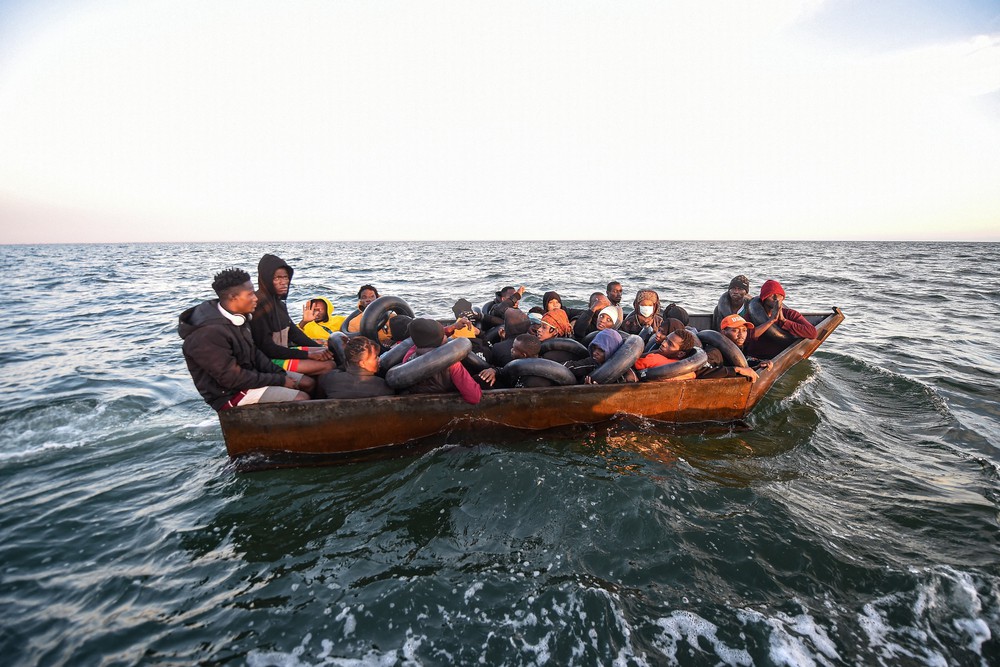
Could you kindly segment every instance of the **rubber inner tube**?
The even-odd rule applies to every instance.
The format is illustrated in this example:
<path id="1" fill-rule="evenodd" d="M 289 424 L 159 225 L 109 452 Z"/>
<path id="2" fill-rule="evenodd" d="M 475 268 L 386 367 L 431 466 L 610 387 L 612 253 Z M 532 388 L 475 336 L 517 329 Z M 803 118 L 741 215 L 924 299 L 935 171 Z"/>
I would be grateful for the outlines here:
<path id="1" fill-rule="evenodd" d="M 719 350 L 728 366 L 744 368 L 748 367 L 746 359 L 743 353 L 735 343 L 721 333 L 712 330 L 699 331 L 698 336 L 703 344 L 715 346 Z"/>
<path id="2" fill-rule="evenodd" d="M 475 379 L 481 371 L 492 368 L 492 366 L 481 356 L 471 351 L 462 361 L 463 365 Z"/>
<path id="3" fill-rule="evenodd" d="M 587 347 L 578 341 L 570 338 L 559 337 L 549 339 L 541 343 L 540 356 L 551 351 L 560 351 L 569 353 L 575 355 L 578 360 L 589 356 L 589 351 Z"/>
<path id="4" fill-rule="evenodd" d="M 599 333 L 599 329 L 589 333 L 585 336 L 583 340 L 583 344 L 589 348 L 589 346 L 593 341 L 596 336 Z"/>
<path id="5" fill-rule="evenodd" d="M 649 325 L 645 325 L 640 331 L 637 335 L 641 337 L 645 343 L 649 341 L 654 332 L 653 327 Z"/>
<path id="6" fill-rule="evenodd" d="M 503 367 L 502 372 L 513 385 L 519 377 L 528 376 L 541 377 L 552 381 L 561 386 L 572 385 L 576 383 L 576 379 L 573 373 L 563 365 L 551 360 L 540 358 L 524 358 L 512 360 Z"/>
<path id="7" fill-rule="evenodd" d="M 640 336 L 628 336 L 614 354 L 590 374 L 592 381 L 599 384 L 607 384 L 615 382 L 624 373 L 629 369 L 642 354 L 644 343 Z"/>
<path id="8" fill-rule="evenodd" d="M 390 311 L 399 314 L 404 314 L 410 317 L 414 317 L 414 312 L 402 298 L 394 296 L 386 295 L 375 300 L 366 307 L 361 316 L 360 330 L 361 334 L 381 345 L 378 332 L 388 321 Z"/>
<path id="9" fill-rule="evenodd" d="M 696 348 L 693 354 L 686 358 L 672 363 L 642 370 L 638 373 L 640 381 L 651 381 L 668 379 L 696 371 L 704 365 L 707 361 L 707 353 L 701 348 Z"/>
<path id="10" fill-rule="evenodd" d="M 352 321 L 357 318 L 364 314 L 356 309 L 351 313 L 342 321 L 340 330 L 344 333 L 349 333 L 349 326 Z"/>
<path id="11" fill-rule="evenodd" d="M 350 338 L 344 333 L 340 331 L 334 331 L 329 337 L 327 343 L 328 348 L 333 355 L 338 368 L 344 369 L 346 364 L 346 358 L 345 347 Z"/>
<path id="12" fill-rule="evenodd" d="M 379 370 L 378 374 L 383 377 L 392 368 L 399 364 L 405 355 L 413 346 L 413 342 L 412 338 L 407 338 L 379 356 Z"/>
<path id="13" fill-rule="evenodd" d="M 405 363 L 398 364 L 388 371 L 385 378 L 390 387 L 397 389 L 407 388 L 447 368 L 453 364 L 462 360 L 468 355 L 472 347 L 470 340 L 466 338 L 457 338 L 449 341 L 443 345 L 420 356 L 412 358 Z"/>
<path id="14" fill-rule="evenodd" d="M 748 312 L 751 321 L 755 326 L 759 326 L 767 322 L 770 318 L 759 297 L 753 297 L 748 303 Z M 786 341 L 790 339 L 790 335 L 786 332 L 776 323 L 770 326 L 762 335 L 779 341 Z"/>

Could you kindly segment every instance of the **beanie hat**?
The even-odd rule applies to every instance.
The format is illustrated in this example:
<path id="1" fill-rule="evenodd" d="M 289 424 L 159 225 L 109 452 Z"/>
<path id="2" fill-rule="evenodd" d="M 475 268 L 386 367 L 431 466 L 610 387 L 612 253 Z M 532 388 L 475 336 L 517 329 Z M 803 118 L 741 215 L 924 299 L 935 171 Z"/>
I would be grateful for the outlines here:
<path id="1" fill-rule="evenodd" d="M 415 346 L 421 348 L 427 348 L 438 347 L 443 343 L 444 337 L 444 330 L 442 325 L 438 322 L 434 320 L 426 318 L 416 318 L 410 322 L 408 330 L 409 335 L 413 340 Z"/>
<path id="2" fill-rule="evenodd" d="M 608 315 L 615 325 L 619 324 L 618 320 L 619 314 L 618 309 L 614 306 L 609 306 L 599 311 L 598 318 L 601 315 Z"/>
<path id="3" fill-rule="evenodd" d="M 750 285 L 749 280 L 746 276 L 741 274 L 736 276 L 730 281 L 729 288 L 733 288 L 735 287 L 740 288 L 748 292 L 750 291 Z"/>
<path id="4" fill-rule="evenodd" d="M 774 280 L 766 280 L 761 287 L 760 300 L 764 300 L 775 294 L 778 294 L 785 298 L 786 295 L 784 289 L 778 281 Z"/>
<path id="5" fill-rule="evenodd" d="M 406 315 L 397 315 L 389 319 L 389 329 L 390 335 L 393 341 L 399 342 L 405 339 L 408 335 L 408 328 L 413 319 Z"/>

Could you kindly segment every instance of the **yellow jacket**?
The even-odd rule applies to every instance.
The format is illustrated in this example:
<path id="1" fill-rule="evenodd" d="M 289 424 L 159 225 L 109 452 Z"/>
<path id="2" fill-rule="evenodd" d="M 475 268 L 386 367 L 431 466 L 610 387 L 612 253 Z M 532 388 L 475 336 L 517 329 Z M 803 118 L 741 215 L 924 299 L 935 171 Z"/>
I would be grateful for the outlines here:
<path id="1" fill-rule="evenodd" d="M 335 331 L 339 331 L 345 316 L 338 315 L 334 316 L 334 307 L 330 301 L 324 297 L 316 297 L 310 300 L 321 300 L 326 304 L 327 310 L 327 319 L 323 321 L 316 321 L 308 322 L 302 329 L 305 334 L 309 337 L 318 340 L 326 340 Z"/>

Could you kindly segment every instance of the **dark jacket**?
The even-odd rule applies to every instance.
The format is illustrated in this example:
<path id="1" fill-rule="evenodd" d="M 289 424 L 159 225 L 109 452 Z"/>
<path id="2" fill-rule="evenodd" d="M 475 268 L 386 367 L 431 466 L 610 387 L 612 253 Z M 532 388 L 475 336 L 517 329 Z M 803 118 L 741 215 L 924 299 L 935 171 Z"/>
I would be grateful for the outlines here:
<path id="1" fill-rule="evenodd" d="M 324 397 L 332 399 L 342 399 L 363 398 L 381 396 L 390 396 L 396 394 L 384 379 L 366 370 L 351 366 L 344 370 L 337 370 L 324 374 L 319 378 L 318 385 Z"/>
<path id="2" fill-rule="evenodd" d="M 254 341 L 258 348 L 271 359 L 308 359 L 307 350 L 293 350 L 277 341 L 284 339 L 290 345 L 307 347 L 318 345 L 304 333 L 291 321 L 284 298 L 275 294 L 273 284 L 274 273 L 281 268 L 286 269 L 291 280 L 293 269 L 283 260 L 275 255 L 265 254 L 258 263 L 258 303 L 251 322 L 251 328 Z"/>
<path id="3" fill-rule="evenodd" d="M 196 388 L 209 405 L 218 410 L 237 393 L 244 390 L 268 386 L 284 386 L 286 374 L 257 349 L 252 338 L 249 324 L 236 325 L 219 311 L 218 299 L 202 303 L 183 312 L 179 318 L 178 332 L 183 341 L 183 354 Z"/>

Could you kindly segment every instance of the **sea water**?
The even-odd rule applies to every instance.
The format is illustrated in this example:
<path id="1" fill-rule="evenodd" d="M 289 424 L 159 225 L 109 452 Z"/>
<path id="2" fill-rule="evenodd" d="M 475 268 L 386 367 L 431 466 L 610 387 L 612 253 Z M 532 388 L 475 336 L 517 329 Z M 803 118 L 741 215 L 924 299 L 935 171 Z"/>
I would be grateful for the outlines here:
<path id="1" fill-rule="evenodd" d="M 998 244 L 826 243 L 510 242 L 4 246 L 0 256 L 7 289 L 0 326 L 3 402 L 0 412 L 0 656 L 9 665 L 245 664 L 250 665 L 802 665 L 865 664 L 988 665 L 1000 663 L 1000 404 Z M 525 284 L 527 307 L 552 288 L 575 308 L 612 279 L 623 282 L 627 303 L 643 287 L 693 312 L 709 312 L 736 273 L 784 283 L 788 306 L 809 313 L 840 306 L 848 317 L 813 357 L 788 371 L 744 423 L 671 428 L 634 419 L 520 437 L 485 432 L 414 455 L 342 466 L 239 473 L 229 462 L 215 414 L 201 400 L 186 373 L 176 332 L 177 314 L 211 295 L 212 274 L 233 265 L 254 273 L 264 252 L 277 253 L 295 268 L 289 304 L 294 319 L 309 296 L 328 296 L 341 314 L 349 313 L 364 282 L 405 299 L 419 315 L 446 317 L 459 296 L 481 305 L 503 286 Z"/>

